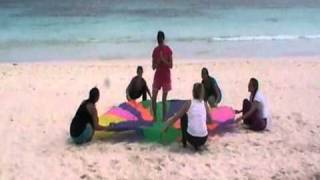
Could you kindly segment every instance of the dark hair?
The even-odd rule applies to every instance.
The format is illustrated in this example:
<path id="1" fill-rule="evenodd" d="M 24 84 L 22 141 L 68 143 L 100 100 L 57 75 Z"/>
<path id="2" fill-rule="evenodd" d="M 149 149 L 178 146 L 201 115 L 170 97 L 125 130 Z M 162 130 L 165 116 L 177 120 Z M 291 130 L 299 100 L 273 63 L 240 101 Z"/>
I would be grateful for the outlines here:
<path id="1" fill-rule="evenodd" d="M 137 73 L 139 70 L 143 71 L 143 70 L 142 66 L 138 66 L 137 69 Z"/>
<path id="2" fill-rule="evenodd" d="M 251 96 L 251 101 L 253 101 L 258 90 L 259 86 L 258 80 L 255 78 L 251 78 L 249 83 L 251 83 L 253 85 L 254 89 L 254 91 Z"/>
<path id="3" fill-rule="evenodd" d="M 165 39 L 165 35 L 163 31 L 158 31 L 157 38 L 158 44 L 162 44 Z"/>
<path id="4" fill-rule="evenodd" d="M 203 87 L 202 83 L 195 83 L 193 86 L 193 98 L 195 99 L 202 100 L 203 98 Z"/>
<path id="5" fill-rule="evenodd" d="M 89 99 L 87 99 L 91 102 L 95 103 L 97 100 L 100 94 L 99 89 L 96 87 L 95 87 L 91 89 L 89 93 Z"/>
<path id="6" fill-rule="evenodd" d="M 208 76 L 209 74 L 208 69 L 204 67 L 202 68 L 202 72 L 205 72 Z"/>

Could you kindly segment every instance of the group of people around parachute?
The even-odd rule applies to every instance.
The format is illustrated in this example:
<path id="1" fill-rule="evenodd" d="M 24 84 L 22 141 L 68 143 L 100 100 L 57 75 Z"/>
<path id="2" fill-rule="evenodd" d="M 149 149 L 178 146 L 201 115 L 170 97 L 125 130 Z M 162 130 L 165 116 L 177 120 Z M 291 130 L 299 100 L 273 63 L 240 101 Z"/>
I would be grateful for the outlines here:
<path id="1" fill-rule="evenodd" d="M 204 67 L 201 72 L 202 81 L 193 84 L 192 98 L 185 103 L 180 110 L 176 112 L 173 116 L 166 118 L 167 96 L 172 87 L 171 84 L 171 70 L 173 66 L 172 51 L 169 46 L 165 44 L 165 34 L 160 30 L 157 35 L 158 46 L 154 48 L 152 55 L 152 69 L 155 70 L 151 93 L 146 81 L 143 77 L 143 70 L 142 66 L 137 66 L 137 75 L 133 77 L 126 89 L 126 97 L 128 101 L 140 99 L 141 95 L 143 101 L 147 100 L 148 95 L 151 100 L 152 114 L 156 122 L 157 100 L 158 93 L 162 88 L 162 115 L 165 126 L 162 131 L 165 133 L 167 129 L 179 119 L 181 129 L 183 148 L 189 143 L 197 150 L 206 143 L 208 137 L 207 122 L 208 117 L 210 122 L 210 109 L 218 106 L 222 99 L 221 91 L 216 80 L 209 75 L 208 69 Z M 95 131 L 108 131 L 108 127 L 99 125 L 98 113 L 95 105 L 99 98 L 100 94 L 98 88 L 94 87 L 89 91 L 89 98 L 83 101 L 80 105 L 70 125 L 70 134 L 73 141 L 77 144 L 82 144 L 91 141 Z M 250 94 L 249 98 L 243 100 L 243 104 L 241 110 L 235 110 L 236 114 L 243 113 L 233 121 L 235 122 L 241 122 L 248 128 L 255 131 L 264 131 L 269 125 L 268 108 L 264 97 L 259 89 L 259 84 L 257 79 L 251 78 L 248 85 L 248 90 Z"/>

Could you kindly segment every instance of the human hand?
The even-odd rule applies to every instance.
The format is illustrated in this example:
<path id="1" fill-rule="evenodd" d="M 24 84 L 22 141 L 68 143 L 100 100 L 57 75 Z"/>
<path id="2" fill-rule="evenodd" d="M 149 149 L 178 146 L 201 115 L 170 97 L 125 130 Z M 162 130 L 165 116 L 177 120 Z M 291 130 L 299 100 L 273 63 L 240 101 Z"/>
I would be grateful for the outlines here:
<path id="1" fill-rule="evenodd" d="M 238 114 L 242 112 L 241 110 L 235 110 L 235 113 Z"/>
<path id="2" fill-rule="evenodd" d="M 239 117 L 235 119 L 235 122 L 240 122 L 242 118 L 243 117 Z"/>
<path id="3" fill-rule="evenodd" d="M 161 133 L 163 133 L 167 132 L 168 128 L 168 126 L 166 126 L 162 128 Z"/>
<path id="4" fill-rule="evenodd" d="M 165 121 L 164 125 L 161 131 L 163 133 L 164 133 L 168 130 L 169 126 L 169 121 L 170 123 L 169 119 L 170 121 L 170 117 L 167 121 Z"/>

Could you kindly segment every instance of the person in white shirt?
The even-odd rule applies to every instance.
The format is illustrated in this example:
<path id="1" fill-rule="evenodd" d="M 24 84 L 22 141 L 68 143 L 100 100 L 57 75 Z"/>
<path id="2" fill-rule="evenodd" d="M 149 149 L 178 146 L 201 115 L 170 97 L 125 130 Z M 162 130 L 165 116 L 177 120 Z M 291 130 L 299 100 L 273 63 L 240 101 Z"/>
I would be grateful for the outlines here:
<path id="1" fill-rule="evenodd" d="M 209 113 L 209 108 L 207 104 L 204 100 L 204 86 L 200 83 L 195 83 L 193 87 L 193 100 L 188 100 L 178 112 L 167 120 L 165 126 L 163 130 L 165 132 L 168 128 L 170 126 L 179 119 L 181 124 L 182 138 L 183 147 L 186 147 L 188 142 L 196 149 L 194 150 L 199 150 L 200 146 L 204 145 L 207 140 L 208 135 L 207 124 L 206 125 L 207 120 L 207 116 Z"/>
<path id="2" fill-rule="evenodd" d="M 256 131 L 261 131 L 267 129 L 265 128 L 269 128 L 270 124 L 268 114 L 268 107 L 265 99 L 261 92 L 259 90 L 259 84 L 257 79 L 253 78 L 251 78 L 249 82 L 248 89 L 250 93 L 250 98 L 243 101 L 243 106 L 242 110 L 237 110 L 236 113 L 243 113 L 242 116 L 238 117 L 236 120 L 236 122 L 243 120 L 243 123 L 248 126 L 248 128 L 253 130 Z"/>

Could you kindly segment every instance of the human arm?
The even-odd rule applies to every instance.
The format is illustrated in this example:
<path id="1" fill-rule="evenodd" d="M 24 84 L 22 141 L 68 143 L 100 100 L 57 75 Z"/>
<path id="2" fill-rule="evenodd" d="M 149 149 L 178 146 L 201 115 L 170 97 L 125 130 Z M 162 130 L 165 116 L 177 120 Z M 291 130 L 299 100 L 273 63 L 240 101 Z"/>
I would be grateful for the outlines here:
<path id="1" fill-rule="evenodd" d="M 235 113 L 238 114 L 243 112 L 243 110 L 235 110 Z"/>
<path id="2" fill-rule="evenodd" d="M 189 109 L 191 105 L 191 101 L 187 101 L 182 107 L 179 111 L 172 116 L 165 122 L 165 127 L 164 125 L 163 131 L 165 131 L 173 124 L 185 114 Z"/>
<path id="3" fill-rule="evenodd" d="M 152 69 L 155 70 L 158 66 L 158 64 L 154 56 L 152 59 Z"/>
<path id="4" fill-rule="evenodd" d="M 220 88 L 219 88 L 217 83 L 214 79 L 212 80 L 213 86 L 213 90 L 214 90 L 216 95 L 215 100 L 216 103 L 214 104 L 218 104 L 221 100 L 222 97 Z"/>
<path id="5" fill-rule="evenodd" d="M 130 82 L 127 88 L 126 89 L 126 97 L 129 102 L 131 99 L 130 94 L 129 96 L 130 91 L 132 88 L 134 81 L 134 77 Z"/>
<path id="6" fill-rule="evenodd" d="M 259 108 L 260 104 L 259 102 L 255 101 L 253 101 L 252 105 L 249 110 L 248 112 L 247 112 L 243 115 L 239 117 L 234 121 L 238 122 L 242 120 L 242 119 L 246 119 L 250 116 Z"/>
<path id="7" fill-rule="evenodd" d="M 205 105 L 207 116 L 208 118 L 210 123 L 212 123 L 212 119 L 210 113 L 211 110 L 210 109 L 207 103 L 205 103 Z"/>
<path id="8" fill-rule="evenodd" d="M 100 126 L 99 123 L 98 115 L 97 110 L 94 104 L 89 104 L 88 103 L 87 108 L 92 118 L 95 131 L 96 130 L 101 130 L 99 131 L 106 130 L 106 127 Z"/>
<path id="9" fill-rule="evenodd" d="M 170 56 L 168 60 L 167 65 L 168 65 L 171 70 L 173 66 L 173 63 L 172 56 Z"/>
<path id="10" fill-rule="evenodd" d="M 152 96 L 151 93 L 146 83 L 147 92 L 151 100 Z"/>

